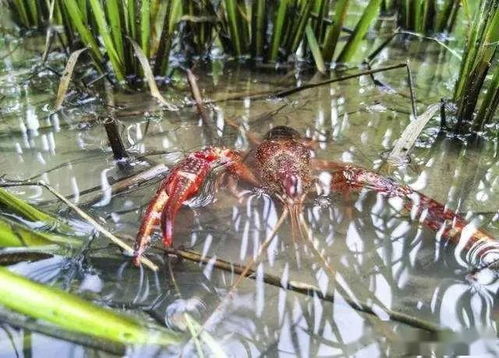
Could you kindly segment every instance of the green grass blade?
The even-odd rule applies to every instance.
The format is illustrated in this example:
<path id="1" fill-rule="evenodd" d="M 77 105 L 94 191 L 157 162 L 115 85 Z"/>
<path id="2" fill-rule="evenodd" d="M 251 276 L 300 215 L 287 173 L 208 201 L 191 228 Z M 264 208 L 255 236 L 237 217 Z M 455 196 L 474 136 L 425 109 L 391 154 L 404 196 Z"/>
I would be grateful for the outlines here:
<path id="1" fill-rule="evenodd" d="M 290 0 L 280 0 L 279 3 L 277 12 L 276 16 L 274 20 L 274 24 L 272 38 L 269 61 L 274 62 L 278 59 L 279 49 L 280 48 L 282 35 L 287 12 Z"/>
<path id="2" fill-rule="evenodd" d="M 240 26 L 238 17 L 237 12 L 237 5 L 236 0 L 224 0 L 224 5 L 226 12 L 227 19 L 229 27 L 229 31 L 233 48 L 234 53 L 238 57 L 242 55 L 241 41 L 239 30 L 239 26 Z"/>
<path id="3" fill-rule="evenodd" d="M 263 53 L 265 44 L 266 24 L 266 16 L 265 12 L 266 8 L 266 4 L 265 0 L 255 0 L 253 7 L 252 16 L 253 19 L 252 26 L 253 31 L 252 36 L 253 57 L 257 59 L 262 59 L 264 54 Z"/>
<path id="4" fill-rule="evenodd" d="M 355 28 L 353 33 L 345 46 L 339 56 L 337 62 L 345 63 L 350 61 L 359 48 L 362 41 L 367 32 L 372 21 L 377 17 L 380 7 L 382 0 L 370 0 L 361 17 Z"/>
<path id="5" fill-rule="evenodd" d="M 0 206 L 2 206 L 22 217 L 23 219 L 34 222 L 38 222 L 43 223 L 48 226 L 60 229 L 64 232 L 70 232 L 71 230 L 68 226 L 64 224 L 58 219 L 34 207 L 3 188 L 0 188 Z"/>
<path id="6" fill-rule="evenodd" d="M 492 62 L 499 43 L 499 0 L 489 1 L 487 9 L 489 13 L 485 15 L 484 31 L 478 31 L 482 34 L 479 38 L 480 44 L 476 48 L 475 60 L 473 62 L 470 73 L 466 73 L 466 78 L 462 93 L 458 100 L 458 122 L 456 126 L 457 131 L 463 132 L 464 128 L 460 125 L 464 121 L 470 121 L 472 118 L 481 93 L 484 87 L 487 74 Z M 493 89 L 489 89 L 493 92 Z"/>
<path id="7" fill-rule="evenodd" d="M 122 2 L 117 0 L 105 0 L 107 15 L 109 21 L 112 37 L 118 57 L 124 61 L 125 58 L 124 54 L 123 35 L 123 31 L 121 19 L 120 6 L 122 6 Z"/>
<path id="8" fill-rule="evenodd" d="M 423 4 L 423 28 L 425 33 L 432 32 L 434 31 L 434 23 L 435 25 L 434 19 L 435 9 L 436 3 L 435 5 L 435 0 L 426 0 Z"/>
<path id="9" fill-rule="evenodd" d="M 90 48 L 92 54 L 99 66 L 103 59 L 100 49 L 96 41 L 87 26 L 85 22 L 76 0 L 65 0 L 64 4 L 67 11 L 66 12 L 69 16 L 71 20 L 72 25 L 80 35 L 81 39 L 86 46 Z"/>
<path id="10" fill-rule="evenodd" d="M 16 12 L 20 18 L 20 22 L 26 27 L 30 27 L 30 19 L 29 21 L 27 10 L 24 3 L 24 0 L 16 0 L 12 2 L 12 3 L 16 11 Z"/>
<path id="11" fill-rule="evenodd" d="M 150 0 L 142 0 L 141 5 L 141 12 L 140 31 L 140 35 L 141 41 L 140 42 L 142 50 L 148 58 L 150 54 L 150 41 L 149 43 L 151 30 L 150 19 L 151 14 L 150 12 L 151 8 L 150 4 Z"/>
<path id="12" fill-rule="evenodd" d="M 424 33 L 424 23 L 423 12 L 424 2 L 428 0 L 414 0 L 413 3 L 414 14 L 413 23 L 413 27 L 415 31 L 420 33 Z"/>
<path id="13" fill-rule="evenodd" d="M 116 77 L 119 82 L 123 82 L 125 78 L 124 75 L 124 69 L 122 59 L 120 59 L 116 50 L 113 42 L 111 36 L 104 11 L 99 0 L 89 0 L 95 20 L 97 24 L 99 32 L 107 52 Z"/>
<path id="14" fill-rule="evenodd" d="M 83 242 L 83 240 L 73 237 L 59 235 L 51 232 L 43 231 L 38 231 L 21 224 L 0 216 L 0 247 L 28 247 L 53 245 L 55 244 L 70 247 L 79 247 Z"/>
<path id="15" fill-rule="evenodd" d="M 182 16 L 182 0 L 172 0 L 172 10 L 169 17 L 169 31 L 171 35 L 177 25 L 179 20 Z"/>
<path id="16" fill-rule="evenodd" d="M 413 28 L 411 20 L 412 16 L 411 15 L 411 0 L 404 0 L 403 3 L 403 11 L 405 22 L 405 28 L 408 29 L 412 30 Z"/>
<path id="17" fill-rule="evenodd" d="M 78 0 L 78 6 L 80 10 L 82 17 L 84 23 L 87 24 L 88 22 L 88 0 Z"/>
<path id="18" fill-rule="evenodd" d="M 439 32 L 449 31 L 451 29 L 448 29 L 449 20 L 453 11 L 454 7 L 459 7 L 459 0 L 447 0 L 444 4 L 442 8 L 439 12 L 437 18 L 436 31 Z"/>
<path id="19" fill-rule="evenodd" d="M 312 28 L 310 24 L 309 23 L 306 27 L 305 31 L 308 44 L 315 62 L 317 70 L 322 73 L 326 73 L 326 68 L 322 54 L 314 33 Z"/>
<path id="20" fill-rule="evenodd" d="M 294 53 L 296 52 L 301 41 L 302 41 L 305 29 L 309 21 L 311 11 L 313 3 L 313 0 L 301 0 L 301 9 L 299 15 L 299 20 L 292 38 L 291 44 L 288 47 L 288 53 Z M 314 31 L 311 28 L 310 31 Z M 314 38 L 315 40 L 315 35 Z"/>
<path id="21" fill-rule="evenodd" d="M 468 80 L 474 66 L 477 61 L 478 54 L 485 38 L 485 34 L 487 30 L 487 17 L 490 15 L 487 9 L 491 2 L 483 0 L 479 9 L 476 13 L 467 39 L 465 54 L 464 54 L 458 78 L 454 88 L 454 101 L 458 102 L 466 88 L 465 85 Z"/>
<path id="22" fill-rule="evenodd" d="M 349 0 L 339 0 L 335 6 L 332 26 L 327 31 L 325 40 L 323 45 L 323 49 L 322 56 L 325 62 L 329 63 L 332 61 L 337 44 L 345 19 L 349 3 Z"/>
<path id="23" fill-rule="evenodd" d="M 178 342 L 178 335 L 170 331 L 157 327 L 154 331 L 143 326 L 136 320 L 108 309 L 103 308 L 62 290 L 45 286 L 18 275 L 0 266 L 0 304 L 8 308 L 34 318 L 49 322 L 69 331 L 77 332 L 117 342 L 128 344 L 151 344 L 170 345 Z"/>
<path id="24" fill-rule="evenodd" d="M 476 11 L 472 24 L 467 36 L 467 40 L 464 54 L 459 73 L 458 79 L 454 88 L 454 101 L 458 101 L 462 96 L 465 89 L 465 84 L 468 80 L 471 73 L 472 67 L 476 60 L 479 49 L 482 43 L 483 33 L 485 33 L 488 13 L 487 12 L 488 1 L 482 0 L 478 11 Z"/>
<path id="25" fill-rule="evenodd" d="M 314 6 L 312 11 L 316 14 L 317 18 L 313 21 L 313 25 L 314 33 L 319 43 L 324 42 L 324 34 L 327 23 L 323 19 L 328 16 L 330 4 L 330 0 L 315 0 Z"/>
<path id="26" fill-rule="evenodd" d="M 136 4 L 135 0 L 127 0 L 127 32 L 129 36 L 137 42 L 140 42 L 140 39 L 137 38 L 137 33 L 138 33 L 136 25 L 136 17 L 137 15 Z"/>
<path id="27" fill-rule="evenodd" d="M 494 74 L 490 83 L 488 87 L 487 92 L 482 102 L 478 113 L 473 123 L 472 130 L 476 131 L 483 130 L 484 125 L 492 121 L 495 115 L 497 115 L 497 111 L 499 103 L 499 65 L 496 65 Z"/>
<path id="28" fill-rule="evenodd" d="M 40 25 L 39 20 L 39 16 L 36 0 L 29 0 L 27 1 L 28 3 L 29 13 L 31 20 L 31 24 L 36 27 L 37 27 Z"/>
<path id="29" fill-rule="evenodd" d="M 170 49 L 174 30 L 181 16 L 182 6 L 181 0 L 173 0 L 168 3 L 167 8 L 160 37 L 158 49 L 156 55 L 156 59 L 154 69 L 154 74 L 164 76 L 168 70 Z"/>
<path id="30" fill-rule="evenodd" d="M 33 233 L 29 230 L 16 223 L 10 222 L 0 217 L 0 248 L 5 247 L 21 247 L 40 246 L 52 244 L 52 243 L 41 236 Z"/>

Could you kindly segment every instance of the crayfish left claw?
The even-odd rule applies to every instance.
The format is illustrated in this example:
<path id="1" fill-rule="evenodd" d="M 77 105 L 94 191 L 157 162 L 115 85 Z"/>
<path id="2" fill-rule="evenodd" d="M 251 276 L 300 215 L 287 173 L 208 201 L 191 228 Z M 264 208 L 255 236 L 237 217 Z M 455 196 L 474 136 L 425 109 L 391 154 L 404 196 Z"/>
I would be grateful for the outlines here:
<path id="1" fill-rule="evenodd" d="M 160 221 L 162 232 L 164 245 L 168 247 L 172 246 L 173 240 L 174 222 L 176 214 L 184 202 L 196 195 L 206 178 L 209 172 L 219 159 L 225 158 L 229 162 L 239 159 L 237 153 L 221 148 L 208 147 L 208 148 L 192 153 L 173 168 L 170 173 L 162 183 L 158 191 L 146 210 L 135 242 L 133 263 L 139 266 L 140 257 L 143 253 L 150 242 L 153 229 Z"/>

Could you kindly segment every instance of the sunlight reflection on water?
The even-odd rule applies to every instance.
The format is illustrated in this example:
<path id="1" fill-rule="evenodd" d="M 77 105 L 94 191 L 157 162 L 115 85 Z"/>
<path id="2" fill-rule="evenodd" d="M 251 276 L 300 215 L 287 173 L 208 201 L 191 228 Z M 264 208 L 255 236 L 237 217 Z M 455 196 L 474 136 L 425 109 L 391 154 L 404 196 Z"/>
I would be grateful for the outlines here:
<path id="1" fill-rule="evenodd" d="M 476 251 L 466 249 L 464 239 L 456 248 L 416 222 L 415 210 L 407 213 L 400 200 L 366 192 L 349 196 L 330 192 L 331 173 L 321 172 L 317 194 L 311 193 L 304 209 L 304 217 L 318 247 L 317 251 L 302 238 L 294 242 L 290 224 L 286 222 L 266 250 L 251 279 L 245 279 L 229 301 L 221 302 L 239 275 L 217 268 L 215 258 L 241 264 L 258 255 L 261 245 L 274 229 L 282 212 L 282 205 L 261 190 L 241 185 L 238 197 L 223 188 L 216 194 L 208 184 L 204 198 L 197 198 L 179 212 L 175 234 L 175 246 L 194 249 L 204 258 L 212 257 L 206 266 L 161 255 L 158 250 L 150 249 L 151 257 L 163 267 L 159 274 L 136 268 L 103 238 L 97 239 L 80 267 L 61 257 L 17 264 L 11 269 L 38 280 L 59 285 L 76 292 L 91 292 L 96 303 L 124 309 L 186 332 L 186 311 L 202 324 L 216 311 L 208 331 L 226 352 L 234 356 L 394 355 L 424 353 L 461 354 L 496 353 L 499 280 L 490 269 L 469 274 L 480 263 Z M 72 111 L 71 107 L 46 121 L 45 101 L 24 103 L 19 88 L 14 97 L 4 100 L 5 119 L 0 125 L 0 174 L 19 179 L 38 175 L 99 219 L 109 218 L 104 222 L 114 233 L 135 236 L 141 215 L 161 177 L 148 185 L 134 186 L 120 194 L 112 194 L 112 184 L 157 162 L 176 163 L 184 153 L 212 144 L 191 107 L 174 114 L 162 111 L 148 97 L 115 93 L 116 100 L 124 109 L 116 113 L 123 128 L 123 139 L 135 157 L 131 173 L 116 169 L 101 122 L 93 117 L 95 110 L 105 111 L 99 103 Z M 249 148 L 248 132 L 261 136 L 274 125 L 289 125 L 319 141 L 318 158 L 356 163 L 372 169 L 408 123 L 408 98 L 377 90 L 367 77 L 298 94 L 286 99 L 230 101 L 218 103 L 214 117 L 217 135 L 228 146 L 240 149 Z M 471 224 L 464 231 L 480 225 L 497 235 L 498 174 L 493 142 L 484 143 L 482 149 L 467 148 L 428 130 L 413 154 L 411 165 L 391 175 L 466 215 Z M 208 77 L 199 79 L 209 98 L 240 91 L 247 77 L 254 76 L 250 90 L 275 89 L 279 76 L 231 71 L 231 66 L 215 87 Z M 13 192 L 52 211 L 61 211 L 61 205 L 40 188 L 15 188 Z M 434 338 L 400 318 L 408 316 L 454 331 L 455 335 L 436 334 Z M 131 349 L 131 356 L 197 352 L 192 342 L 174 352 Z M 32 346 L 42 349 L 55 343 L 36 333 Z M 438 92 L 429 80 L 419 82 L 418 92 Z M 400 86 L 399 74 L 379 74 L 379 78 Z M 9 351 L 6 329 L 0 332 L 0 352 Z M 236 130 L 225 124 L 226 119 L 236 118 L 242 129 Z M 283 106 L 287 107 L 269 119 L 265 114 Z M 67 349 L 78 346 L 59 341 L 54 345 Z M 21 333 L 9 330 L 17 345 Z M 8 72 L 11 66 L 3 63 L 1 72 Z M 15 88 L 16 77 L 5 78 Z M 497 252 L 491 251 L 487 259 L 497 258 Z M 366 312 L 364 303 L 374 312 Z"/>

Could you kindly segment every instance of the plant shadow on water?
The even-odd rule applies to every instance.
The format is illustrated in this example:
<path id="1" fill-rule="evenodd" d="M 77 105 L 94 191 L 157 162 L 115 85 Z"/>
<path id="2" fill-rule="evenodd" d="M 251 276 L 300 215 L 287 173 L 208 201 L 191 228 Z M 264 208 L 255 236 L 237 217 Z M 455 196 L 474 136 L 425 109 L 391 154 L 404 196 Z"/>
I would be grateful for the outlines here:
<path id="1" fill-rule="evenodd" d="M 303 239 L 294 240 L 289 222 L 282 225 L 255 270 L 254 279 L 244 279 L 230 300 L 221 301 L 238 277 L 235 273 L 217 269 L 212 261 L 205 265 L 162 255 L 162 250 L 151 248 L 146 254 L 162 267 L 156 272 L 138 268 L 103 238 L 95 239 L 79 265 L 65 257 L 14 264 L 11 269 L 32 278 L 57 285 L 107 306 L 126 309 L 137 315 L 180 330 L 187 330 L 183 312 L 188 312 L 201 323 L 209 319 L 206 329 L 224 350 L 234 356 L 324 356 L 430 354 L 497 354 L 496 332 L 499 307 L 496 298 L 499 284 L 495 275 L 486 270 L 470 275 L 477 262 L 473 256 L 442 240 L 435 240 L 435 233 L 417 223 L 396 201 L 366 190 L 347 199 L 338 193 L 310 197 L 304 208 L 304 218 L 327 265 Z M 75 104 L 52 116 L 45 105 L 54 90 L 54 78 L 46 73 L 34 80 L 46 85 L 33 93 L 23 93 L 27 74 L 5 74 L 12 69 L 3 65 L 1 74 L 3 105 L 0 132 L 0 173 L 17 180 L 39 176 L 96 217 L 101 217 L 114 233 L 134 238 L 140 218 L 160 179 L 113 195 L 111 184 L 147 168 L 152 161 L 173 165 L 186 153 L 210 144 L 248 150 L 247 131 L 262 136 L 272 127 L 285 124 L 319 141 L 318 157 L 376 168 L 409 121 L 410 100 L 405 96 L 375 85 L 368 76 L 304 91 L 282 99 L 215 102 L 212 113 L 216 132 L 210 141 L 194 109 L 188 106 L 176 113 L 164 112 L 144 94 L 113 93 L 124 142 L 133 159 L 129 170 L 121 170 L 114 164 L 100 116 L 109 110 L 95 98 L 86 105 Z M 492 140 L 479 147 L 467 146 L 438 134 L 438 123 L 432 122 L 417 142 L 409 167 L 394 170 L 393 176 L 458 211 L 475 224 L 484 227 L 497 237 L 498 169 L 495 144 Z M 187 247 L 204 255 L 243 265 L 254 255 L 277 223 L 283 207 L 265 193 L 242 185 L 239 199 L 225 189 L 218 190 L 214 202 L 202 207 L 182 208 L 176 220 L 174 247 Z M 211 76 L 199 76 L 205 98 L 221 98 L 234 92 L 249 93 L 295 86 L 295 77 L 253 73 L 228 64 L 221 73 L 212 69 Z M 16 351 L 39 353 L 62 352 L 75 356 L 93 353 L 87 348 L 1 324 L 0 355 Z M 429 55 L 414 64 L 417 93 L 426 95 L 418 106 L 420 112 L 443 92 L 428 69 L 438 55 Z M 38 188 L 22 187 L 13 191 L 48 210 L 68 215 L 64 207 Z M 196 355 L 196 345 L 192 342 L 162 351 L 155 347 L 130 348 L 130 356 Z M 409 90 L 397 70 L 376 75 L 377 79 L 403 94 Z M 317 289 L 306 294 L 266 283 L 264 275 L 276 276 L 282 285 L 305 283 Z M 391 312 L 442 328 L 435 332 L 398 319 Z M 391 50 L 390 64 L 405 56 L 404 51 L 394 46 Z M 244 131 L 224 125 L 224 118 L 235 119 Z M 427 52 L 441 50 L 428 43 Z M 370 307 L 371 312 L 357 309 L 364 304 Z"/>

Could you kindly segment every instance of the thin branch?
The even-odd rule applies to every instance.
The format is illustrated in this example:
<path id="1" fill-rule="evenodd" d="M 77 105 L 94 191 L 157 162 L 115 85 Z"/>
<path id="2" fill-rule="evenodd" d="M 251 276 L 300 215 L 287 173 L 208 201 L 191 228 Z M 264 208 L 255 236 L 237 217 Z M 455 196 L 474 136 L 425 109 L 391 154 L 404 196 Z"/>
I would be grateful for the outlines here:
<path id="1" fill-rule="evenodd" d="M 299 92 L 305 90 L 337 82 L 339 82 L 359 77 L 364 75 L 368 75 L 400 68 L 408 66 L 404 63 L 398 64 L 360 72 L 353 74 L 339 77 L 327 80 L 314 83 L 307 84 L 290 89 L 280 91 L 276 92 L 270 92 L 266 94 L 260 94 L 252 96 L 246 98 L 256 99 L 268 97 L 268 96 L 280 98 L 288 96 Z"/>
<path id="2" fill-rule="evenodd" d="M 194 262 L 206 265 L 212 265 L 217 268 L 225 271 L 238 274 L 242 278 L 248 278 L 256 280 L 256 272 L 250 268 L 223 260 L 208 256 L 205 256 L 192 250 L 183 250 L 172 248 L 159 248 L 167 254 L 172 255 Z M 325 293 L 318 287 L 304 282 L 289 280 L 285 281 L 280 277 L 272 275 L 264 272 L 261 279 L 267 284 L 312 297 L 316 296 L 323 300 L 331 303 L 335 302 L 334 293 Z M 389 315 L 392 320 L 405 324 L 409 326 L 433 333 L 437 333 L 444 331 L 439 326 L 427 321 L 416 318 L 397 311 L 389 310 L 385 308 L 385 312 Z M 343 299 L 349 306 L 358 311 L 377 316 L 373 310 L 367 304 L 353 301 L 348 296 L 344 295 Z"/>
<path id="3" fill-rule="evenodd" d="M 209 141 L 212 142 L 212 133 L 211 129 L 213 125 L 211 120 L 206 112 L 205 104 L 202 98 L 201 93 L 197 84 L 197 81 L 195 76 L 190 69 L 186 70 L 188 80 L 193 98 L 194 98 L 198 114 L 199 114 L 202 119 L 203 123 L 207 129 L 206 132 Z"/>
<path id="4" fill-rule="evenodd" d="M 265 99 L 269 97 L 275 97 L 279 98 L 288 96 L 295 93 L 305 90 L 321 86 L 332 83 L 339 82 L 359 77 L 364 75 L 368 75 L 400 68 L 405 67 L 407 63 L 398 64 L 360 72 L 353 74 L 339 77 L 319 82 L 307 84 L 289 89 L 274 91 L 259 91 L 249 94 L 241 94 L 213 100 L 205 100 L 204 103 L 215 103 L 233 100 L 252 99 L 252 100 L 261 99 Z"/>
<path id="5" fill-rule="evenodd" d="M 414 88 L 413 79 L 412 73 L 410 69 L 410 64 L 408 59 L 406 62 L 406 66 L 408 82 L 409 86 L 411 102 L 412 110 L 413 120 L 416 120 L 417 116 L 416 103 Z"/>

